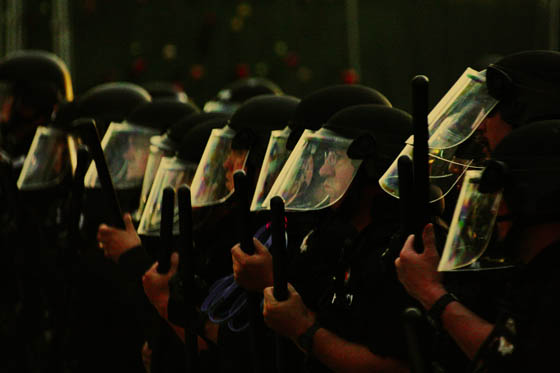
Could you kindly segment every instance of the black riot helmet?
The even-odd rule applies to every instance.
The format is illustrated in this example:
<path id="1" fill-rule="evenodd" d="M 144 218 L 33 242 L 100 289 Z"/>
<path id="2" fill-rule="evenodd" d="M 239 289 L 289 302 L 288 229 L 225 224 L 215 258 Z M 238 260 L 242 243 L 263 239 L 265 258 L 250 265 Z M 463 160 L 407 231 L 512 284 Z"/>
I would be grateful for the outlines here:
<path id="1" fill-rule="evenodd" d="M 225 113 L 215 112 L 208 113 L 206 112 L 196 112 L 187 116 L 186 116 L 169 126 L 169 127 L 163 135 L 152 138 L 151 143 L 161 149 L 174 154 L 180 149 L 180 144 L 187 131 L 199 124 L 210 120 L 217 119 L 228 120 L 231 116 Z"/>
<path id="2" fill-rule="evenodd" d="M 213 130 L 198 167 L 192 183 L 192 190 L 193 206 L 207 206 L 224 202 L 233 192 L 233 174 L 236 170 L 245 169 L 250 180 L 256 180 L 257 175 L 264 158 L 269 137 L 272 131 L 281 130 L 287 127 L 300 100 L 290 96 L 262 95 L 247 100 L 233 115 L 227 126 Z"/>
<path id="3" fill-rule="evenodd" d="M 35 130 L 38 125 L 44 125 L 51 117 L 56 110 L 58 103 L 73 101 L 73 89 L 70 74 L 64 62 L 54 54 L 45 51 L 33 50 L 22 50 L 10 54 L 0 61 L 0 145 L 9 157 L 16 158 L 26 154 L 33 138 Z"/>
<path id="4" fill-rule="evenodd" d="M 189 102 L 189 98 L 186 92 L 181 88 L 177 85 L 169 82 L 161 81 L 150 81 L 152 82 L 143 83 L 142 85 L 148 92 L 152 98 L 153 101 L 158 101 L 162 99 L 167 100 L 172 100 L 181 102 L 185 103 Z"/>
<path id="5" fill-rule="evenodd" d="M 560 222 L 560 146 L 560 119 L 530 123 L 515 129 L 500 142 L 487 162 L 484 170 L 471 170 L 466 173 L 440 264 L 438 270 L 447 271 L 471 266 L 480 259 L 487 250 L 494 250 L 491 240 L 495 238 L 495 227 L 498 221 L 510 220 L 512 224 L 506 237 L 500 237 L 506 246 L 516 246 L 516 236 L 526 228 L 535 225 Z M 501 208 L 501 202 L 505 202 L 506 209 Z"/>
<path id="6" fill-rule="evenodd" d="M 102 138 L 107 128 L 111 122 L 122 122 L 137 106 L 151 101 L 151 97 L 145 89 L 135 84 L 126 82 L 111 82 L 101 84 L 90 89 L 78 98 L 79 109 L 82 117 L 87 117 L 95 119 L 98 132 Z"/>
<path id="7" fill-rule="evenodd" d="M 506 56 L 487 67 L 486 80 L 489 93 L 499 101 L 497 108 L 500 112 L 503 120 L 515 127 L 538 120 L 555 119 L 560 117 L 560 109 L 557 104 L 560 99 L 560 52 L 545 50 L 536 50 L 534 51 L 525 51 Z"/>
<path id="8" fill-rule="evenodd" d="M 287 145 L 289 149 L 293 149 L 303 131 L 307 129 L 312 130 L 317 130 L 323 126 L 331 116 L 343 109 L 350 106 L 366 104 L 375 104 L 390 107 L 392 106 L 389 100 L 380 92 L 372 88 L 361 85 L 332 85 L 318 90 L 304 97 L 296 110 L 293 120 L 293 124 L 294 130 L 288 140 Z"/>
<path id="9" fill-rule="evenodd" d="M 216 97 L 206 103 L 203 110 L 206 112 L 224 112 L 232 115 L 246 100 L 259 95 L 269 95 L 267 94 L 279 95 L 283 94 L 282 90 L 276 84 L 269 80 L 262 78 L 254 78 L 249 78 L 241 79 L 232 83 L 219 91 Z"/>
<path id="10" fill-rule="evenodd" d="M 219 113 L 199 113 L 188 118 L 188 125 L 182 139 L 179 144 L 176 156 L 164 157 L 161 161 L 145 204 L 138 227 L 138 233 L 147 236 L 157 236 L 160 234 L 161 210 L 161 206 L 163 191 L 167 186 L 171 186 L 176 190 L 183 184 L 190 186 L 200 160 L 212 131 L 212 130 L 224 128 L 230 118 L 226 114 L 214 115 Z M 178 224 L 175 224 L 175 230 L 178 234 Z"/>
<path id="11" fill-rule="evenodd" d="M 126 117 L 126 121 L 141 126 L 155 128 L 161 133 L 163 133 L 175 123 L 186 117 L 199 112 L 199 109 L 194 104 L 182 102 L 170 99 L 160 99 L 156 101 L 143 103 L 135 107 Z"/>
<path id="12" fill-rule="evenodd" d="M 36 86 L 40 93 L 45 93 L 45 96 L 40 97 L 36 97 L 33 91 L 29 92 L 29 99 L 36 99 L 38 105 L 42 103 L 38 101 L 49 101 L 53 104 L 59 102 L 68 101 L 72 101 L 74 97 L 72 83 L 69 71 L 65 63 L 57 56 L 49 52 L 38 50 L 22 50 L 10 54 L 0 61 L 0 81 L 7 82 L 17 85 L 21 84 L 23 89 L 28 88 L 32 89 Z"/>
<path id="13" fill-rule="evenodd" d="M 537 224 L 560 221 L 560 167 L 560 120 L 550 120 L 532 123 L 511 132 L 495 149 L 482 174 L 481 179 L 480 191 L 490 193 L 503 189 L 503 196 L 510 212 L 517 220 L 521 220 L 526 224 Z"/>
<path id="14" fill-rule="evenodd" d="M 377 184 L 377 179 L 387 168 L 391 162 L 398 154 L 403 141 L 411 134 L 411 116 L 404 111 L 383 105 L 355 105 L 342 110 L 333 116 L 317 131 L 307 130 L 303 133 L 271 190 L 267 200 L 278 194 L 285 199 L 285 208 L 289 211 L 306 211 L 322 209 L 333 205 L 344 196 L 358 174 L 362 174 L 361 178 L 369 183 Z"/>

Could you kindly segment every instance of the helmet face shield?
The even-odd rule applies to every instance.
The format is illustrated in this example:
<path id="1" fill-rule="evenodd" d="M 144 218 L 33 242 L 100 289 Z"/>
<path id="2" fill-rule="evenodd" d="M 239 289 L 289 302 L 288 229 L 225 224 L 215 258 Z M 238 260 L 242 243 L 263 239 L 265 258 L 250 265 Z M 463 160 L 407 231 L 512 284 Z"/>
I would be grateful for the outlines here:
<path id="1" fill-rule="evenodd" d="M 125 123 L 111 123 L 101 143 L 113 183 L 116 189 L 120 189 L 141 187 L 147 163 L 149 152 L 150 137 L 156 135 L 157 131 L 153 129 L 144 127 L 136 126 L 123 122 Z M 86 175 L 84 185 L 89 188 L 101 188 L 97 172 L 94 162 L 92 163 Z"/>
<path id="2" fill-rule="evenodd" d="M 285 147 L 291 130 L 287 127 L 286 129 L 273 131 L 271 133 L 269 142 L 259 176 L 250 209 L 252 211 L 257 211 L 267 209 L 263 205 L 264 201 L 288 158 L 290 151 Z"/>
<path id="3" fill-rule="evenodd" d="M 198 165 L 185 162 L 175 157 L 174 158 L 164 157 L 159 167 L 141 217 L 138 229 L 139 234 L 150 236 L 159 236 L 160 232 L 161 214 L 161 208 L 163 191 L 166 187 L 170 186 L 177 190 L 183 183 L 190 187 L 193 176 Z M 175 200 L 174 215 L 174 233 L 179 233 L 177 200 Z"/>
<path id="4" fill-rule="evenodd" d="M 162 149 L 157 146 L 153 145 L 153 137 L 152 139 L 152 144 L 149 148 L 150 150 L 143 179 L 141 192 L 140 199 L 139 207 L 135 215 L 135 220 L 140 220 L 143 212 L 144 207 L 146 203 L 160 164 L 163 157 L 172 157 L 172 152 Z"/>
<path id="5" fill-rule="evenodd" d="M 60 184 L 64 177 L 70 173 L 72 169 L 69 156 L 69 147 L 73 146 L 74 142 L 69 140 L 70 136 L 65 132 L 57 129 L 40 126 L 37 129 L 32 143 L 24 162 L 23 167 L 17 182 L 19 190 L 32 190 L 39 189 Z"/>
<path id="6" fill-rule="evenodd" d="M 244 169 L 249 150 L 245 149 L 232 149 L 233 138 L 236 132 L 227 126 L 220 129 L 213 129 L 193 179 L 191 189 L 192 207 L 198 207 L 209 206 L 222 203 L 233 194 L 234 186 L 233 175 L 235 171 Z"/>
<path id="7" fill-rule="evenodd" d="M 271 199 L 276 196 L 281 196 L 285 202 L 285 209 L 292 211 L 304 211 L 321 209 L 331 206 L 341 199 L 353 180 L 362 161 L 350 159 L 346 153 L 352 141 L 337 134 L 327 129 L 323 128 L 315 132 L 308 130 L 304 132 L 279 175 L 265 200 L 264 205 L 269 208 Z"/>
<path id="8" fill-rule="evenodd" d="M 492 236 L 496 219 L 502 198 L 502 192 L 490 193 L 480 193 L 478 189 L 482 173 L 480 170 L 468 170 L 465 175 L 461 190 L 443 252 L 438 268 L 439 271 L 451 271 L 459 269 L 484 269 L 477 265 L 472 265 L 485 253 Z"/>
<path id="9" fill-rule="evenodd" d="M 479 73 L 472 69 L 468 68 L 448 92 L 433 109 L 428 116 L 429 130 L 429 141 L 430 183 L 437 185 L 443 192 L 440 198 L 444 197 L 456 183 L 463 174 L 467 168 L 476 167 L 473 163 L 474 158 L 468 158 L 456 156 L 461 147 L 473 134 L 490 112 L 499 102 L 489 94 L 486 85 L 485 71 Z M 393 163 L 379 181 L 382 188 L 391 195 L 398 197 L 398 157 Z M 414 138 L 410 137 L 400 155 L 407 155 L 412 159 Z"/>

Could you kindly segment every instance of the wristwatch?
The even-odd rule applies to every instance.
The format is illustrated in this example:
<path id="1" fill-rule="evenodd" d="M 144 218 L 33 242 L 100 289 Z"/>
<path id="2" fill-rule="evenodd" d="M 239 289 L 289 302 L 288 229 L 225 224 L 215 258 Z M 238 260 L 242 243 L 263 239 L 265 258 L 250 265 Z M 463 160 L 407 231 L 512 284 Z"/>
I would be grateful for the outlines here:
<path id="1" fill-rule="evenodd" d="M 437 300 L 427 312 L 426 316 L 430 324 L 436 329 L 441 329 L 441 317 L 444 311 L 448 304 L 454 301 L 458 301 L 458 298 L 454 294 L 450 293 L 446 293 Z"/>
<path id="2" fill-rule="evenodd" d="M 309 354 L 313 353 L 312 352 L 313 342 L 313 337 L 316 332 L 321 326 L 318 321 L 319 320 L 316 320 L 313 325 L 309 327 L 306 331 L 297 337 L 297 342 L 300 347 L 306 352 Z"/>

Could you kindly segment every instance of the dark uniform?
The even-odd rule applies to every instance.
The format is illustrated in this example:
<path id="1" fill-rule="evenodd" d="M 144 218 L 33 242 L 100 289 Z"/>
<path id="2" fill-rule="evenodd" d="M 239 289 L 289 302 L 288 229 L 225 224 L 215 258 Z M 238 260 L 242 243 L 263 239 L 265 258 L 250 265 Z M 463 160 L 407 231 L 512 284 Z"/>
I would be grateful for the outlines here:
<path id="1" fill-rule="evenodd" d="M 382 219 L 375 221 L 359 232 L 344 220 L 336 216 L 329 219 L 308 237 L 305 243 L 306 249 L 293 260 L 290 272 L 292 273 L 291 280 L 307 306 L 317 313 L 320 324 L 345 340 L 366 346 L 376 355 L 406 360 L 406 346 L 402 329 L 401 314 L 407 304 L 408 298 L 396 280 L 389 261 L 384 258 L 394 234 L 399 230 L 398 216 L 386 214 Z M 307 361 L 307 371 L 329 371 L 323 365 L 312 358 Z M 387 201 L 387 211 L 398 211 L 397 201 Z"/>

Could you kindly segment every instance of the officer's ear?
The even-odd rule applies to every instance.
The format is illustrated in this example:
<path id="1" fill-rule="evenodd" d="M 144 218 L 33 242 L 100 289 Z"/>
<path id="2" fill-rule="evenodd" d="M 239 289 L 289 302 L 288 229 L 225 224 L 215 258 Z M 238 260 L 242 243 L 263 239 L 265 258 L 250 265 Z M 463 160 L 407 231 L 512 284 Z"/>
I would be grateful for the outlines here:
<path id="1" fill-rule="evenodd" d="M 377 179 L 377 173 L 376 160 L 378 156 L 377 145 L 375 138 L 370 134 L 362 134 L 351 143 L 347 151 L 347 154 L 350 159 L 363 159 L 362 167 L 365 171 L 369 179 Z"/>

